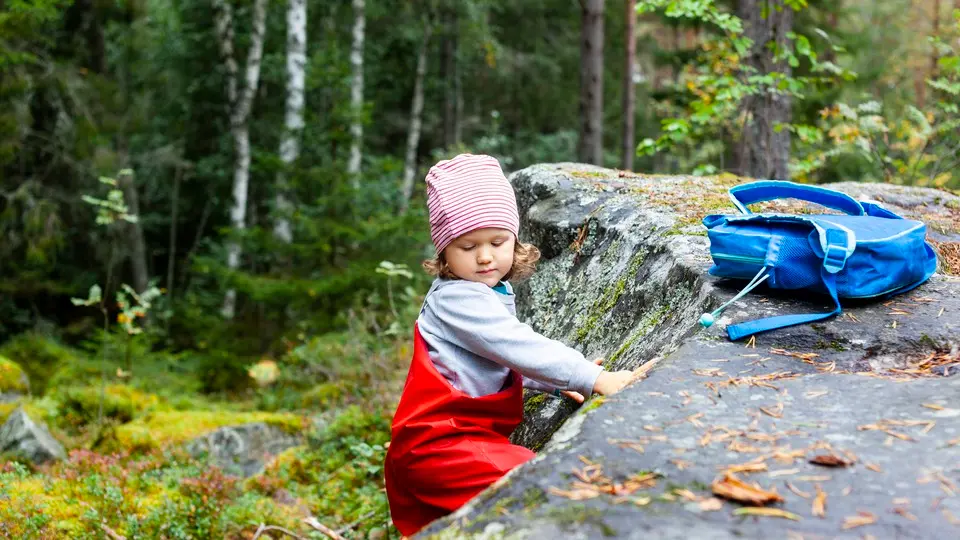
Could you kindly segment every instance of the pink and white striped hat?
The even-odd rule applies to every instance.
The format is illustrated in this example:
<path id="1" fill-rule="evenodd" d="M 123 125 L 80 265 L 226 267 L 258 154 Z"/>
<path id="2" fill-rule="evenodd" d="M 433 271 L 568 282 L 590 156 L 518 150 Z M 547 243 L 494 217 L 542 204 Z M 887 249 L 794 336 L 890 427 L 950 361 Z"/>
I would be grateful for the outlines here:
<path id="1" fill-rule="evenodd" d="M 461 154 L 451 159 L 440 161 L 430 169 L 426 177 L 429 215 L 432 239 L 438 254 L 459 236 L 481 228 L 503 228 L 519 235 L 519 217 L 514 191 L 495 158 L 485 155 Z"/>

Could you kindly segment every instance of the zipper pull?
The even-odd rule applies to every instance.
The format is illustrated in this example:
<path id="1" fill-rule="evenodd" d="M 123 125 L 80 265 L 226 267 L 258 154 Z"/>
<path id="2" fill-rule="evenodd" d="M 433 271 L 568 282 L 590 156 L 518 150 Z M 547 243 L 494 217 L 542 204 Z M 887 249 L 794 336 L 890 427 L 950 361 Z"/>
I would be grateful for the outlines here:
<path id="1" fill-rule="evenodd" d="M 715 321 L 727 307 L 747 294 L 768 278 L 770 274 L 766 274 L 768 267 L 764 266 L 754 277 L 738 294 L 728 301 L 712 312 L 702 314 L 699 319 L 699 323 L 705 327 L 709 327 L 713 325 Z"/>

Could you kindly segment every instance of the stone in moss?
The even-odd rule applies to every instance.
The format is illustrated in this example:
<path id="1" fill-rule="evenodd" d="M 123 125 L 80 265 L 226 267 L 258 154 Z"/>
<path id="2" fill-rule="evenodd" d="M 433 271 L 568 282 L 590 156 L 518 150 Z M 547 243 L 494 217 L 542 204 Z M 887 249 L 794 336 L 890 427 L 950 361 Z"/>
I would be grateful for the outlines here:
<path id="1" fill-rule="evenodd" d="M 524 403 L 524 415 L 530 415 L 539 410 L 541 406 L 545 403 L 548 397 L 546 393 L 537 393 L 527 399 Z"/>
<path id="2" fill-rule="evenodd" d="M 29 393 L 29 380 L 26 374 L 20 365 L 0 355 L 0 401 L 4 401 L 3 395 L 17 395 Z"/>

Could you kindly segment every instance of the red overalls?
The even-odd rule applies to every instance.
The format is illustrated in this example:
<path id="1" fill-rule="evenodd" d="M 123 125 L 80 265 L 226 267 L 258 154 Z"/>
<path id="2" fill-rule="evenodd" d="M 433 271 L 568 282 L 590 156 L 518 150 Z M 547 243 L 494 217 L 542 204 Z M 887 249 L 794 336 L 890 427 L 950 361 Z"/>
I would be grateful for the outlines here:
<path id="1" fill-rule="evenodd" d="M 415 326 L 414 333 L 414 354 L 401 398 L 393 419 L 392 438 L 385 460 L 385 481 L 392 519 L 398 530 L 405 535 L 412 535 L 432 521 L 451 513 L 512 469 L 534 457 L 530 450 L 510 443 L 508 437 L 521 421 L 523 413 L 522 379 L 519 373 L 513 371 L 507 387 L 496 394 L 474 398 L 454 388 L 436 369 L 429 356 L 426 344 Z"/>

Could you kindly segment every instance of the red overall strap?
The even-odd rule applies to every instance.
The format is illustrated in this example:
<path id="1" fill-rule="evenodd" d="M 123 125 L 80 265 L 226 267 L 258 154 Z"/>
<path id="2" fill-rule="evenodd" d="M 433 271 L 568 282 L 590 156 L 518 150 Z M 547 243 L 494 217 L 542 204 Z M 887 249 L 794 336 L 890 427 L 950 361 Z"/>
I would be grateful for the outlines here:
<path id="1" fill-rule="evenodd" d="M 453 511 L 516 466 L 532 458 L 534 454 L 525 448 L 511 444 L 507 438 L 523 418 L 522 377 L 513 371 L 507 388 L 495 394 L 474 398 L 454 388 L 435 368 L 419 331 L 415 326 L 413 358 L 401 398 L 393 420 L 392 437 L 385 464 L 386 487 L 393 520 L 401 534 L 411 535 L 433 520 Z"/>

